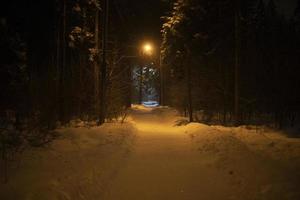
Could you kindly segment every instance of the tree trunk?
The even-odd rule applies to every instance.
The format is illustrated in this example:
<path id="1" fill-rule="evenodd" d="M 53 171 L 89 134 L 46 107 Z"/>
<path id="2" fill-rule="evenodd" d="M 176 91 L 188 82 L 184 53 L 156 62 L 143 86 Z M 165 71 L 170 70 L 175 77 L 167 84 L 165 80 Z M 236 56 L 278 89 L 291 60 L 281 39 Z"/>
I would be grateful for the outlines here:
<path id="1" fill-rule="evenodd" d="M 94 95 L 95 111 L 96 117 L 99 113 L 99 76 L 100 74 L 99 69 L 99 65 L 98 61 L 99 57 L 98 51 L 99 53 L 99 10 L 100 9 L 96 8 L 95 19 L 95 49 L 96 53 L 94 61 Z"/>
<path id="2" fill-rule="evenodd" d="M 236 0 L 235 17 L 235 46 L 236 44 L 235 51 L 235 60 L 234 75 L 235 79 L 234 96 L 234 111 L 235 121 L 235 125 L 239 125 L 240 123 L 240 114 L 239 95 L 240 95 L 239 92 L 240 66 L 240 60 L 241 40 L 241 36 L 240 38 L 241 33 L 240 26 L 240 19 L 241 15 L 240 10 L 240 0 Z"/>
<path id="3" fill-rule="evenodd" d="M 3 182 L 5 185 L 8 181 L 8 161 L 7 154 L 6 145 L 3 141 L 2 151 L 2 155 L 3 167 Z"/>
<path id="4" fill-rule="evenodd" d="M 61 44 L 61 25 L 60 18 L 57 23 L 58 23 L 57 26 L 58 27 L 56 35 L 56 77 L 55 86 L 56 92 L 55 90 L 56 96 L 56 111 L 59 115 L 59 119 L 60 121 L 61 109 L 61 105 L 60 107 L 61 101 L 60 90 L 61 90 L 60 86 L 61 82 L 61 62 L 60 52 Z"/>
<path id="5" fill-rule="evenodd" d="M 190 56 L 190 52 L 188 47 L 186 45 L 186 50 L 187 54 L 186 59 L 187 75 L 186 82 L 187 86 L 188 106 L 188 110 L 189 118 L 189 122 L 193 122 L 194 121 L 193 118 L 193 109 L 192 94 L 192 90 L 191 73 L 191 69 Z"/>
<path id="6" fill-rule="evenodd" d="M 164 71 L 162 62 L 162 58 L 160 54 L 159 62 L 160 74 L 160 105 L 163 106 L 165 105 L 165 97 L 164 94 L 165 96 L 164 88 L 165 90 L 164 85 Z"/>
<path id="7" fill-rule="evenodd" d="M 142 63 L 140 67 L 140 71 L 139 86 L 139 104 L 142 104 L 143 96 L 143 67 Z"/>
<path id="8" fill-rule="evenodd" d="M 60 120 L 63 125 L 66 121 L 65 104 L 65 82 L 65 77 L 66 59 L 66 0 L 64 0 L 63 3 L 63 18 L 62 37 L 62 65 L 60 69 L 60 82 L 59 86 L 60 90 L 60 100 L 59 104 L 60 110 Z"/>
<path id="9" fill-rule="evenodd" d="M 108 25 L 109 15 L 108 17 L 109 9 L 109 5 L 108 0 L 104 0 L 103 5 L 103 20 L 102 27 L 103 25 L 102 32 L 102 59 L 101 78 L 101 86 L 100 103 L 100 107 L 99 120 L 98 124 L 100 125 L 104 123 L 105 122 L 106 112 L 106 77 L 107 65 L 106 61 L 107 43 Z"/>

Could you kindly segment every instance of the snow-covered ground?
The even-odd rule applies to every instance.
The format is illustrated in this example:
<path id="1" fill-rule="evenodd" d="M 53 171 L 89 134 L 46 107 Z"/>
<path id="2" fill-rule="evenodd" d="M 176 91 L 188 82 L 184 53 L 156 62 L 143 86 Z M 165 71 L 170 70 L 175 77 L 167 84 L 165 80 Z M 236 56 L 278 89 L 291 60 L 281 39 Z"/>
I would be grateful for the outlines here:
<path id="1" fill-rule="evenodd" d="M 208 165 L 224 174 L 226 179 L 229 181 L 235 192 L 227 199 L 248 199 L 293 200 L 300 199 L 300 139 L 292 138 L 287 137 L 281 133 L 266 129 L 267 130 L 248 127 L 228 128 L 217 126 L 209 126 L 198 124 L 188 124 L 187 131 L 193 142 L 194 149 L 199 152 L 199 155 L 213 159 Z"/>
<path id="2" fill-rule="evenodd" d="M 20 161 L 14 163 L 11 167 L 9 180 L 8 184 L 4 185 L 0 183 L 0 200 L 86 200 L 100 199 L 116 170 L 123 165 L 123 161 L 130 153 L 134 139 L 134 127 L 130 124 L 126 123 L 122 124 L 118 123 L 108 123 L 100 127 L 94 127 L 90 128 L 86 127 L 66 128 L 58 130 L 60 136 L 48 147 L 29 150 L 24 152 Z"/>
<path id="3" fill-rule="evenodd" d="M 124 200 L 158 200 L 163 199 L 184 200 L 300 200 L 300 138 L 290 138 L 279 132 L 261 128 L 249 127 L 230 128 L 219 126 L 211 126 L 195 123 L 179 126 L 177 124 L 184 124 L 184 118 L 178 117 L 176 111 L 169 108 L 134 106 L 125 124 L 107 123 L 102 127 L 89 129 L 84 127 L 63 129 L 59 131 L 62 136 L 47 148 L 25 152 L 22 161 L 7 185 L 0 188 L 0 199 L 49 199 Z"/>
<path id="4" fill-rule="evenodd" d="M 159 103 L 156 101 L 145 101 L 144 103 L 143 101 L 143 106 L 148 107 L 155 107 L 159 106 Z"/>

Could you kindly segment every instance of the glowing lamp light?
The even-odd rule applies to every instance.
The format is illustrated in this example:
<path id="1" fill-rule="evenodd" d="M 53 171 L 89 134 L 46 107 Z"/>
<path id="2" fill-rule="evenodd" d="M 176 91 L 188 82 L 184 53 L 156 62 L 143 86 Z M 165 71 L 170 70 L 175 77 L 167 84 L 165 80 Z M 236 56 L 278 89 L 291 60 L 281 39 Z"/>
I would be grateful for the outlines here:
<path id="1" fill-rule="evenodd" d="M 143 53 L 149 55 L 151 55 L 153 51 L 153 48 L 151 44 L 147 43 L 143 46 Z"/>

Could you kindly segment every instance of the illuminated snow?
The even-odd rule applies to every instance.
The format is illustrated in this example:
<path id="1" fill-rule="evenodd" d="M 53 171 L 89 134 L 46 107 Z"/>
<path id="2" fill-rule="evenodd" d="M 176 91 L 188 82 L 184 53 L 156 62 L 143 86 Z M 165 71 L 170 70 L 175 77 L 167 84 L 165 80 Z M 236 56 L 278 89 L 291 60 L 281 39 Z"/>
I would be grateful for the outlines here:
<path id="1" fill-rule="evenodd" d="M 124 124 L 116 123 L 107 123 L 101 127 L 84 127 L 83 123 L 79 122 L 77 128 L 67 128 L 59 130 L 61 136 L 50 147 L 33 150 L 25 153 L 18 169 L 13 168 L 9 183 L 0 188 L 0 199 L 30 199 L 34 200 L 47 199 L 55 200 L 62 199 L 83 199 L 94 200 L 98 199 L 111 200 L 133 200 L 137 199 L 150 200 L 221 200 L 241 199 L 250 200 L 256 199 L 277 200 L 300 200 L 299 184 L 300 176 L 300 139 L 294 138 L 289 138 L 278 132 L 260 128 L 254 129 L 243 127 L 234 128 L 218 126 L 209 126 L 197 123 L 192 123 L 185 126 L 176 126 L 176 122 L 185 119 L 177 115 L 176 111 L 167 107 L 146 107 L 142 105 L 133 105 L 128 118 Z"/>

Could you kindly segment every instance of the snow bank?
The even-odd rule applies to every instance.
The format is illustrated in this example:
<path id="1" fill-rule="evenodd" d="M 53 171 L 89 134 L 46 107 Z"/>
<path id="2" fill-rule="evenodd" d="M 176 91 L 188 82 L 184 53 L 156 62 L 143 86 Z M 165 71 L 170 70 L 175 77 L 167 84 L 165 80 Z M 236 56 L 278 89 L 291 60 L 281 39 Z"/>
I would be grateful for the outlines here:
<path id="1" fill-rule="evenodd" d="M 193 141 L 194 149 L 198 151 L 201 156 L 205 155 L 210 162 L 210 166 L 222 171 L 226 174 L 232 185 L 236 186 L 237 193 L 235 199 L 278 199 L 295 200 L 300 199 L 300 193 L 299 189 L 300 181 L 300 140 L 296 138 L 288 138 L 279 132 L 261 129 L 251 129 L 244 127 L 230 128 L 219 126 L 210 126 L 193 123 L 186 126 L 186 131 Z"/>
<path id="2" fill-rule="evenodd" d="M 171 199 L 176 200 L 187 199 L 220 200 L 300 200 L 300 139 L 287 137 L 284 133 L 260 127 L 236 127 L 210 126 L 198 123 L 189 123 L 174 110 L 167 107 L 147 107 L 140 105 L 133 105 L 125 124 L 115 123 L 107 123 L 100 127 L 88 127 L 81 121 L 73 122 L 73 128 L 65 128 L 58 130 L 60 137 L 48 147 L 26 151 L 22 157 L 21 162 L 10 171 L 10 182 L 6 185 L 1 185 L 0 192 L 0 200 L 21 200 L 26 199 L 34 200 L 85 199 L 89 200 L 108 199 L 116 200 L 145 199 Z M 106 197 L 105 193 L 111 195 L 111 199 Z M 141 191 L 140 195 L 135 191 Z"/>
<path id="3" fill-rule="evenodd" d="M 58 130 L 60 137 L 56 140 L 48 147 L 26 151 L 22 156 L 20 163 L 11 170 L 9 183 L 5 185 L 1 185 L 0 192 L 0 199 L 7 200 L 34 200 L 79 199 L 99 199 L 108 185 L 117 168 L 121 166 L 123 161 L 131 150 L 135 130 L 131 124 L 108 123 L 100 127 L 85 128 L 81 127 L 82 123 L 80 123 L 77 128 L 66 128 Z"/>

